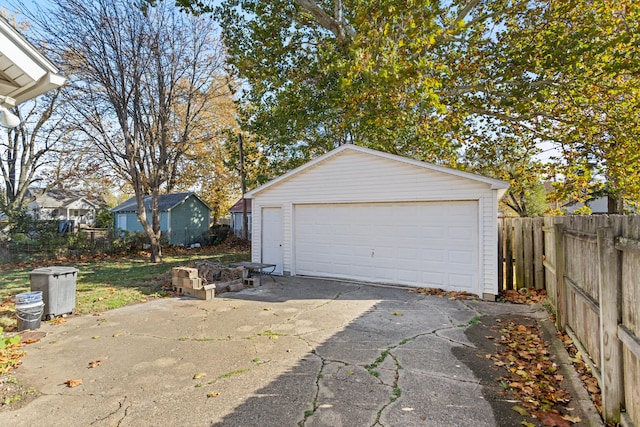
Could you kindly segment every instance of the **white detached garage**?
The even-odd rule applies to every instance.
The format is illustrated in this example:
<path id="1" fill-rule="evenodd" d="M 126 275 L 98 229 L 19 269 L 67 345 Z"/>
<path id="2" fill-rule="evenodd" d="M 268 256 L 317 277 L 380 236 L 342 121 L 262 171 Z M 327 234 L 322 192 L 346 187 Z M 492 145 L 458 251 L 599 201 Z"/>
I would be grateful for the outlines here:
<path id="1" fill-rule="evenodd" d="M 416 287 L 435 287 L 447 290 L 465 291 L 487 297 L 497 294 L 497 204 L 508 187 L 506 182 L 430 164 L 353 145 L 344 145 L 248 193 L 246 197 L 252 199 L 252 261 L 277 265 L 275 273 L 349 279 L 368 282 L 398 284 Z"/>

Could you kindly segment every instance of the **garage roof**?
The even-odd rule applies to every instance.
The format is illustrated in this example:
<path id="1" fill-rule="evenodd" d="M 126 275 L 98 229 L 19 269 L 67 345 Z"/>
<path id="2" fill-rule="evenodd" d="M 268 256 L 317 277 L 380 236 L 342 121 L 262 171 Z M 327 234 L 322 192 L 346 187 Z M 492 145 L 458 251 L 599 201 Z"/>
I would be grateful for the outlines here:
<path id="1" fill-rule="evenodd" d="M 66 80 L 63 76 L 59 75 L 59 70 L 16 30 L 12 27 L 6 19 L 0 17 L 0 105 L 11 107 L 38 96 L 52 89 L 62 86 Z"/>
<path id="2" fill-rule="evenodd" d="M 345 144 L 297 168 L 292 170 L 269 182 L 246 193 L 245 198 L 252 198 L 258 193 L 289 179 L 294 176 L 322 162 L 347 150 L 365 153 L 423 168 L 428 170 L 435 171 L 487 184 L 493 189 L 500 190 L 499 197 L 510 187 L 508 182 L 450 168 L 444 167 L 405 157 L 375 150 L 364 147 L 351 144 Z"/>

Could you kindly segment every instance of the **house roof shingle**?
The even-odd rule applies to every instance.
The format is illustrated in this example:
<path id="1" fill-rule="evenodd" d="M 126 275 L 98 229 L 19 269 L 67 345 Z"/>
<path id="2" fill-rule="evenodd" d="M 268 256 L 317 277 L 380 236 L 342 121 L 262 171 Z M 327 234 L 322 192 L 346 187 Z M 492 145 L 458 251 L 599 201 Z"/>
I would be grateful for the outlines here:
<path id="1" fill-rule="evenodd" d="M 42 188 L 30 187 L 28 190 L 28 195 L 32 198 L 36 200 L 39 206 L 49 208 L 56 208 L 65 207 L 81 199 L 97 208 L 107 205 L 102 197 L 98 195 L 91 195 L 83 191 L 62 189 L 55 188 L 47 190 Z"/>
<path id="2" fill-rule="evenodd" d="M 158 196 L 158 205 L 159 211 L 168 211 L 181 203 L 192 195 L 194 196 L 210 209 L 211 208 L 193 192 L 181 193 L 163 194 Z M 137 211 L 137 204 L 136 197 L 134 196 L 109 211 L 112 213 L 135 212 Z M 147 195 L 144 200 L 144 204 L 146 211 L 151 209 L 152 196 Z"/>
<path id="3" fill-rule="evenodd" d="M 241 197 L 229 210 L 230 213 L 241 212 L 243 212 L 243 202 L 242 204 L 243 199 Z M 252 208 L 252 199 L 246 199 L 247 203 L 247 212 L 251 214 Z"/>

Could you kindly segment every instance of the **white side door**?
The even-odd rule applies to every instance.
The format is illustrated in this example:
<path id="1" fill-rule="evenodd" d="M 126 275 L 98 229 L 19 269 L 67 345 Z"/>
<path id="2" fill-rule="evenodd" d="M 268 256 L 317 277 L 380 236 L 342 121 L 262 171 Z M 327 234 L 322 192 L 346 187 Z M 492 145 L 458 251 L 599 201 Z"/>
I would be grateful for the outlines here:
<path id="1" fill-rule="evenodd" d="M 127 230 L 127 218 L 126 214 L 120 214 L 118 215 L 117 216 L 117 226 L 116 224 L 117 229 L 123 230 Z"/>
<path id="2" fill-rule="evenodd" d="M 277 264 L 273 274 L 283 275 L 283 238 L 282 209 L 277 207 L 267 207 L 262 209 L 262 263 L 273 264 Z"/>

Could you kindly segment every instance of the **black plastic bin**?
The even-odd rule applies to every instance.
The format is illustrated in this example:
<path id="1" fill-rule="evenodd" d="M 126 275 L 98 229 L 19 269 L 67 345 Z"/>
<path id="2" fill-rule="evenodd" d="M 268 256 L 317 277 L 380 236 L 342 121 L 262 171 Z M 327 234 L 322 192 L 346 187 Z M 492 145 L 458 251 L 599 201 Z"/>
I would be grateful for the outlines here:
<path id="1" fill-rule="evenodd" d="M 42 319 L 48 320 L 56 316 L 73 313 L 75 309 L 76 295 L 76 282 L 78 269 L 71 267 L 54 266 L 54 267 L 39 268 L 30 272 L 30 281 L 31 291 L 42 291 L 44 306 L 44 310 Z"/>

